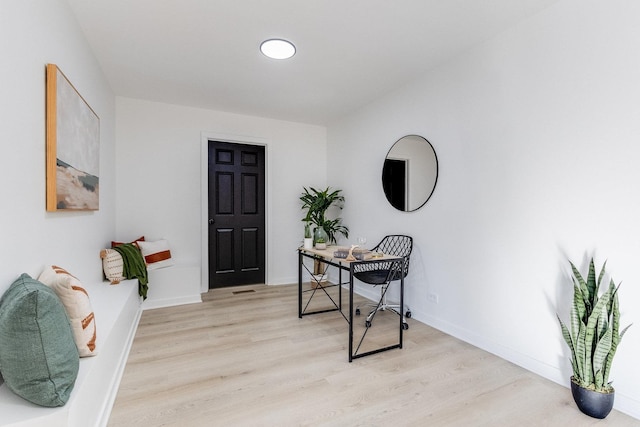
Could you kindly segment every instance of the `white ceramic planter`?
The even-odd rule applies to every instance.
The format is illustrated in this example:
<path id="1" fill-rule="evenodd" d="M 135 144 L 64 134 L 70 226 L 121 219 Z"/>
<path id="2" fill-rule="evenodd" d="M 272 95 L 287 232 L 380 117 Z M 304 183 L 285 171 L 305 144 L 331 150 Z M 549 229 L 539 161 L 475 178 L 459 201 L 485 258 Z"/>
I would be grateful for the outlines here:
<path id="1" fill-rule="evenodd" d="M 305 238 L 304 241 L 304 249 L 312 249 L 313 247 L 313 238 Z"/>

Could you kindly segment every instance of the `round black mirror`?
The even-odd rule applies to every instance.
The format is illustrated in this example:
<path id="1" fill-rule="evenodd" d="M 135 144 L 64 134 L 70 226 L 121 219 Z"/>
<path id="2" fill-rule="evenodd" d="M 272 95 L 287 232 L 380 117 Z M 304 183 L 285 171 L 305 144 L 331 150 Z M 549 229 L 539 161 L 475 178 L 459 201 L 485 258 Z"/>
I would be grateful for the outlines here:
<path id="1" fill-rule="evenodd" d="M 424 138 L 417 135 L 407 135 L 396 141 L 389 151 L 385 159 L 382 174 L 382 183 L 384 192 L 389 203 L 398 210 L 408 212 L 417 210 L 425 204 L 431 196 L 435 188 L 438 176 L 438 162 L 434 147 Z"/>

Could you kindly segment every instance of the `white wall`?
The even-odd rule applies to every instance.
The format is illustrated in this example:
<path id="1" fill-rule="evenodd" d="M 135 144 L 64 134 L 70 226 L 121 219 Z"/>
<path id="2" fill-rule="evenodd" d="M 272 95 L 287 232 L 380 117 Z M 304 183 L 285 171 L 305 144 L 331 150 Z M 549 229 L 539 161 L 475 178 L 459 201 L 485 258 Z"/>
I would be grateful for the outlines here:
<path id="1" fill-rule="evenodd" d="M 640 14 L 640 3 L 631 0 L 597 1 L 566 0 L 429 73 L 423 78 L 328 127 L 328 184 L 343 188 L 346 200 L 343 216 L 353 236 L 366 236 L 372 244 L 386 233 L 407 233 L 415 236 L 415 247 L 406 297 L 416 318 L 567 386 L 571 368 L 555 315 L 556 311 L 567 320 L 572 293 L 567 258 L 586 268 L 586 258 L 594 254 L 599 265 L 608 258 L 608 268 L 617 282 L 624 281 L 620 293 L 623 324 L 634 323 L 619 347 L 612 374 L 616 391 L 616 407 L 640 419 L 640 371 L 635 367 L 640 357 L 640 269 L 640 197 L 636 188 L 640 178 L 640 38 L 637 18 Z M 439 158 L 440 174 L 434 195 L 422 209 L 414 213 L 399 213 L 386 202 L 380 183 L 381 165 L 389 147 L 403 134 L 421 134 L 433 144 Z M 438 305 L 427 300 L 429 292 L 438 296 Z"/>
<path id="2" fill-rule="evenodd" d="M 165 238 L 169 240 L 175 263 L 200 265 L 201 253 L 201 235 L 205 218 L 201 218 L 201 159 L 202 135 L 215 135 L 239 140 L 260 141 L 266 144 L 267 166 L 267 263 L 267 284 L 293 283 L 297 278 L 297 259 L 295 248 L 301 244 L 303 236 L 302 213 L 299 200 L 303 185 L 323 186 L 326 181 L 326 129 L 322 127 L 200 109 L 117 97 L 116 105 L 117 131 L 117 239 L 129 240 L 144 235 L 149 239 Z"/>
<path id="3" fill-rule="evenodd" d="M 0 295 L 4 292 L 18 275 L 24 272 L 37 277 L 45 264 L 57 264 L 66 268 L 84 281 L 102 281 L 101 261 L 98 253 L 115 232 L 115 160 L 114 126 L 115 108 L 114 97 L 66 2 L 61 0 L 1 0 L 0 5 L 0 38 L 2 95 L 0 99 L 0 156 L 3 160 L 0 176 L 2 184 L 2 204 L 0 208 L 0 257 L 3 267 L 0 273 Z M 45 66 L 55 62 L 100 118 L 100 210 L 93 212 L 63 212 L 47 213 L 45 209 Z"/>

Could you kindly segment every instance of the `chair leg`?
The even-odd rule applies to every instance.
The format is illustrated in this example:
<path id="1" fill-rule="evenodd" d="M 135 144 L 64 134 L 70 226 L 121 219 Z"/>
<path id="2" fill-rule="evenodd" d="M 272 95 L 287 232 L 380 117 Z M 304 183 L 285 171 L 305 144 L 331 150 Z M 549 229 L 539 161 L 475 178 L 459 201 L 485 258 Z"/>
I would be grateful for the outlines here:
<path id="1" fill-rule="evenodd" d="M 404 308 L 397 304 L 391 304 L 387 303 L 386 293 L 388 289 L 389 284 L 381 286 L 381 295 L 380 300 L 377 304 L 371 303 L 364 304 L 373 308 L 368 314 L 365 320 L 365 326 L 368 327 L 372 326 L 373 319 L 378 311 L 385 311 L 390 310 L 402 317 L 402 326 L 404 330 L 408 329 L 408 324 L 405 318 L 411 317 L 409 308 L 403 313 Z M 356 306 L 356 315 L 360 315 L 360 306 Z"/>

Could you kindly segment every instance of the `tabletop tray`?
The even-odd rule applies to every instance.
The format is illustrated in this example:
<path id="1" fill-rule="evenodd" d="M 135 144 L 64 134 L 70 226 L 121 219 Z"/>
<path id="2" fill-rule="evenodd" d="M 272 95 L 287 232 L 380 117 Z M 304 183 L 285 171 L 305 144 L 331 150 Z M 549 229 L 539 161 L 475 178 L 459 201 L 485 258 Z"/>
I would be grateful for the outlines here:
<path id="1" fill-rule="evenodd" d="M 354 248 L 352 254 L 357 260 L 364 260 L 372 258 L 373 254 L 369 249 Z M 334 258 L 340 258 L 345 259 L 349 254 L 350 248 L 340 247 L 335 250 L 333 254 Z"/>

